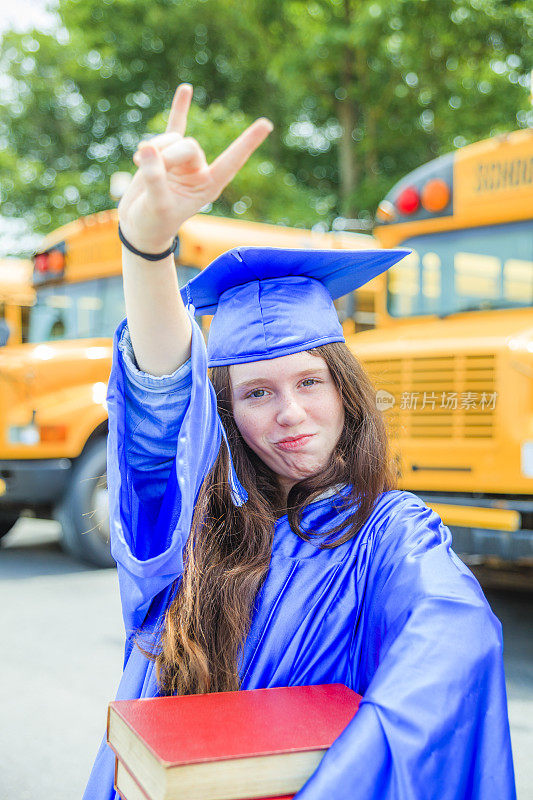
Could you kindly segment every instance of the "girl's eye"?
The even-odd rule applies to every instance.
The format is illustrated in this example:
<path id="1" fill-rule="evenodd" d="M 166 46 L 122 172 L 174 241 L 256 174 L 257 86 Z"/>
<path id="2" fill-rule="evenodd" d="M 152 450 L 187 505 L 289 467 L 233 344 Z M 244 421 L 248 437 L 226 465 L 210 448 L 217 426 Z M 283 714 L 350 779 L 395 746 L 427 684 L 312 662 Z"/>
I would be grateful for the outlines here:
<path id="1" fill-rule="evenodd" d="M 262 389 L 256 389 L 249 393 L 248 397 L 251 397 L 255 399 L 259 399 L 263 397 L 266 390 Z"/>
<path id="2" fill-rule="evenodd" d="M 303 385 L 312 385 L 316 383 L 319 383 L 319 381 L 315 379 L 309 378 L 310 379 L 305 379 L 302 382 Z"/>

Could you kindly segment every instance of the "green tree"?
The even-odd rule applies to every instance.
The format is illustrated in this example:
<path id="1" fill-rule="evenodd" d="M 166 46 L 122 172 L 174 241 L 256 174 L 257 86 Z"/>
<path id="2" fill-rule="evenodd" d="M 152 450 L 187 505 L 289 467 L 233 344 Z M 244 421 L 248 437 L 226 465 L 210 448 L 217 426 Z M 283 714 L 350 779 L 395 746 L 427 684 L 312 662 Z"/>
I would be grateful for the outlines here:
<path id="1" fill-rule="evenodd" d="M 533 61 L 533 7 L 525 2 L 506 3 L 499 0 L 292 0 L 284 5 L 284 13 L 296 46 L 282 49 L 275 63 L 276 76 L 288 75 L 300 92 L 299 114 L 300 124 L 291 126 L 300 144 L 335 153 L 336 159 L 328 158 L 328 175 L 338 198 L 335 209 L 348 216 L 374 211 L 379 200 L 399 177 L 427 160 L 462 145 L 499 132 L 528 125 L 528 71 Z"/>
<path id="2" fill-rule="evenodd" d="M 193 80 L 196 94 L 189 132 L 197 137 L 212 158 L 244 128 L 251 117 L 239 110 L 248 106 L 242 76 L 246 76 L 251 91 L 260 71 L 251 61 L 256 52 L 249 27 L 230 3 L 221 4 L 194 2 L 175 4 L 162 1 L 148 6 L 131 0 L 112 3 L 90 2 L 82 4 L 63 0 L 59 8 L 65 28 L 55 38 L 37 32 L 5 35 L 0 56 L 13 83 L 12 97 L 1 108 L 0 131 L 4 146 L 1 152 L 3 215 L 25 217 L 33 229 L 48 230 L 77 216 L 110 207 L 109 177 L 116 170 L 132 170 L 131 157 L 141 137 L 164 128 L 161 112 L 168 107 L 177 82 Z M 218 213 L 243 213 L 247 217 L 308 226 L 315 221 L 313 192 L 305 185 L 299 187 L 272 155 L 275 145 L 256 154 L 214 208 Z M 227 35 L 218 42 L 214 16 Z M 208 106 L 219 97 L 225 100 L 211 110 Z M 238 85 L 240 97 L 234 95 L 232 85 Z M 212 50 L 206 50 L 209 31 Z M 267 114 L 277 104 L 268 102 Z M 230 54 L 235 62 L 229 68 Z"/>
<path id="3" fill-rule="evenodd" d="M 193 82 L 195 94 L 189 133 L 197 137 L 211 159 L 255 116 L 270 116 L 276 129 L 215 204 L 214 212 L 294 225 L 331 224 L 337 215 L 370 217 L 382 196 L 403 174 L 432 157 L 479 138 L 529 124 L 527 73 L 533 61 L 533 13 L 527 1 L 483 0 L 177 0 L 59 0 L 62 28 L 53 36 L 38 32 L 5 34 L 0 49 L 0 63 L 10 87 L 0 107 L 1 214 L 25 218 L 33 230 L 45 232 L 82 214 L 110 207 L 109 178 L 115 170 L 132 170 L 131 157 L 140 138 L 164 128 L 164 112 L 179 81 Z"/>

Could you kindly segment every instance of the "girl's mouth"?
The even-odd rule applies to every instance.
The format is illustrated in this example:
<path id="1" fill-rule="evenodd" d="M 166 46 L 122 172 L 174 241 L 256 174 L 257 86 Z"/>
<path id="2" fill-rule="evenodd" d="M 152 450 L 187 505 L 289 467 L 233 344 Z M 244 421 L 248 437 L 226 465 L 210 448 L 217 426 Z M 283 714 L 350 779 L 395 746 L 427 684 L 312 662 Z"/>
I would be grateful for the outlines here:
<path id="1" fill-rule="evenodd" d="M 315 434 L 309 434 L 296 437 L 289 438 L 278 442 L 274 445 L 278 448 L 285 451 L 292 451 L 300 449 L 304 447 L 307 443 Z"/>

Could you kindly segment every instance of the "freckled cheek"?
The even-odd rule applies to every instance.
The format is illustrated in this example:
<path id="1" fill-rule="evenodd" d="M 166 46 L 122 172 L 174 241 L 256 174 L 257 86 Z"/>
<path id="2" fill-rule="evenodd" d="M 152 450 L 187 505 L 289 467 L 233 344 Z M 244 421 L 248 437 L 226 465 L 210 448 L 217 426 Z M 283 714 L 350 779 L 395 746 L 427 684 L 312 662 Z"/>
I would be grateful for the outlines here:
<path id="1" fill-rule="evenodd" d="M 336 396 L 329 399 L 329 401 L 322 404 L 319 410 L 322 422 L 325 428 L 330 431 L 337 441 L 341 434 L 344 426 L 344 408 L 339 398 Z"/>
<path id="2" fill-rule="evenodd" d="M 234 418 L 238 428 L 245 442 L 253 449 L 257 448 L 261 444 L 261 440 L 263 435 L 263 430 L 260 419 L 259 421 L 254 414 L 250 413 L 235 411 Z"/>

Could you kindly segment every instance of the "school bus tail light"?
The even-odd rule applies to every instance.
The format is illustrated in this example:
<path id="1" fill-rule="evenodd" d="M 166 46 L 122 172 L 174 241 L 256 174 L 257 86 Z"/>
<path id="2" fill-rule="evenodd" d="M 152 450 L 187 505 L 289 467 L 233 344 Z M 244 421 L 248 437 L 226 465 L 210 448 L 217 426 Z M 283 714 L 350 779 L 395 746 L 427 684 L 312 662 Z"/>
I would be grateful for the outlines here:
<path id="1" fill-rule="evenodd" d="M 408 215 L 413 213 L 419 208 L 420 200 L 418 189 L 413 186 L 408 186 L 401 192 L 395 202 L 396 207 L 401 214 Z"/>
<path id="2" fill-rule="evenodd" d="M 40 273 L 56 274 L 61 272 L 63 268 L 65 259 L 63 253 L 58 250 L 53 250 L 39 255 L 35 257 L 35 270 Z"/>
<path id="3" fill-rule="evenodd" d="M 49 280 L 61 278 L 64 272 L 65 264 L 65 256 L 64 247 L 55 247 L 45 252 L 35 255 L 33 259 L 34 269 L 34 283 L 41 283 Z"/>
<path id="4" fill-rule="evenodd" d="M 450 198 L 450 187 L 443 179 L 435 178 L 426 183 L 423 188 L 421 194 L 421 204 L 427 211 L 434 212 L 442 211 L 448 203 Z"/>

